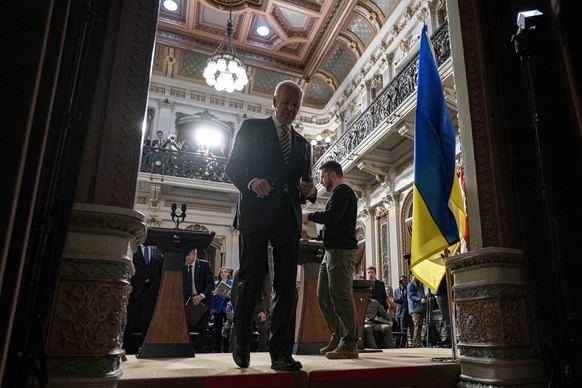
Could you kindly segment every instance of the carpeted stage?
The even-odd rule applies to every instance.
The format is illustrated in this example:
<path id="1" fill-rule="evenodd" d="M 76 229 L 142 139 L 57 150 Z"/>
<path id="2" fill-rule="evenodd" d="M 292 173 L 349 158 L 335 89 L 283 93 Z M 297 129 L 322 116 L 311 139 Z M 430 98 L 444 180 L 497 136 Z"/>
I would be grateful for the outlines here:
<path id="1" fill-rule="evenodd" d="M 308 355 L 299 355 L 293 356 L 304 365 L 300 372 L 278 372 L 270 369 L 270 359 L 268 353 L 251 353 L 251 366 L 246 369 L 241 369 L 236 366 L 230 353 L 216 354 L 198 354 L 193 358 L 151 359 L 141 359 L 129 354 L 121 367 L 123 374 L 118 383 L 118 388 L 160 388 L 167 387 L 178 388 L 182 387 L 195 388 L 273 387 L 282 388 L 288 387 L 333 388 L 370 388 L 403 387 L 452 388 L 458 383 L 461 370 L 459 363 L 452 360 L 452 349 L 432 348 L 386 349 L 380 352 L 360 352 L 360 358 L 353 360 L 328 360 L 324 356 Z M 435 357 L 444 361 L 434 361 Z"/>

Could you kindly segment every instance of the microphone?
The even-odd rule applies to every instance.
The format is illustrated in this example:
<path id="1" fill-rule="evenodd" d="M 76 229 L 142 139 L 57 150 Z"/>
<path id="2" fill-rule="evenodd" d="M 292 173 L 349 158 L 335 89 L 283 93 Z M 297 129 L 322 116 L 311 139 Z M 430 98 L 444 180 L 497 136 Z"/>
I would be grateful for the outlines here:
<path id="1" fill-rule="evenodd" d="M 176 202 L 175 204 L 174 202 L 171 206 L 172 213 L 173 212 L 175 212 L 177 208 Z"/>

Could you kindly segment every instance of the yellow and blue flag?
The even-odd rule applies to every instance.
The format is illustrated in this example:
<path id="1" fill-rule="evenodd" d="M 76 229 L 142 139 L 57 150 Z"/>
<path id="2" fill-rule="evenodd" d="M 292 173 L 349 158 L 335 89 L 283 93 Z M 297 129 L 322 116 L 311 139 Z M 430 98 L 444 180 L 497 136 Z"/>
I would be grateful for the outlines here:
<path id="1" fill-rule="evenodd" d="M 459 183 L 456 175 L 455 160 L 455 138 L 454 129 L 447 110 L 442 84 L 427 34 L 427 25 L 422 29 L 419 59 L 417 97 L 417 106 L 415 120 L 414 147 L 414 174 L 411 258 L 411 272 L 424 284 L 436 291 L 446 271 L 442 254 L 444 250 L 452 247 L 452 251 L 456 250 L 460 241 L 460 234 L 464 236 L 464 205 Z"/>

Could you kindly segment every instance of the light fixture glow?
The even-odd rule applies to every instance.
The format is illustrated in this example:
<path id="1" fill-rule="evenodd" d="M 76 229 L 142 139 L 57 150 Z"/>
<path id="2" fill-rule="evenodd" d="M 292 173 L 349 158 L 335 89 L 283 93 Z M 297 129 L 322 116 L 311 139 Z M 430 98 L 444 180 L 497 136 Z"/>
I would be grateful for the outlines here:
<path id="1" fill-rule="evenodd" d="M 241 59 L 238 56 L 235 48 L 232 43 L 233 26 L 232 21 L 232 0 L 229 3 L 229 18 L 226 25 L 226 38 L 218 47 L 213 55 L 208 59 L 206 68 L 204 70 L 203 75 L 206 81 L 209 86 L 214 86 L 217 91 L 225 91 L 232 94 L 235 90 L 242 91 L 248 82 L 245 66 Z"/>
<path id="2" fill-rule="evenodd" d="M 163 3 L 163 5 L 167 10 L 172 11 L 172 12 L 177 10 L 178 9 L 178 5 L 176 1 L 174 0 L 165 0 Z"/>
<path id="3" fill-rule="evenodd" d="M 265 26 L 262 25 L 257 28 L 256 31 L 260 36 L 267 36 L 270 32 L 269 28 Z"/>

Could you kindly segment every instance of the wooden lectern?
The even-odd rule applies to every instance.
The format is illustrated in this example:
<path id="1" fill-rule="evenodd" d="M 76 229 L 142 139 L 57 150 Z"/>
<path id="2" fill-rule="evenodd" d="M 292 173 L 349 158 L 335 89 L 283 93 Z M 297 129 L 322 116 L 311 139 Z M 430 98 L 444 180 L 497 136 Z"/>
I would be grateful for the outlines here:
<path id="1" fill-rule="evenodd" d="M 324 253 L 322 241 L 301 241 L 300 245 L 298 262 L 301 266 L 300 273 L 300 285 L 297 306 L 294 354 L 304 355 L 313 354 L 319 354 L 319 350 L 327 345 L 331 337 L 331 334 L 320 311 L 317 296 L 317 286 L 319 267 Z M 373 287 L 373 281 L 367 280 L 353 280 L 353 296 L 356 308 L 358 324 L 358 349 L 364 349 L 363 336 L 363 327 L 367 306 Z"/>
<path id="2" fill-rule="evenodd" d="M 183 276 L 185 264 L 185 257 L 189 251 L 195 248 L 199 249 L 206 249 L 214 237 L 215 232 L 205 233 L 174 229 L 149 228 L 147 232 L 147 238 L 144 245 L 156 245 L 164 255 L 163 269 L 160 289 L 151 322 L 143 344 L 135 356 L 139 358 L 177 358 L 194 357 L 194 351 L 189 334 L 184 305 Z"/>
<path id="3" fill-rule="evenodd" d="M 301 266 L 300 271 L 300 283 L 296 314 L 296 321 L 294 354 L 319 354 L 319 349 L 326 346 L 331 336 L 319 308 L 317 296 L 317 283 L 319 268 L 324 252 L 323 243 L 319 241 L 307 241 L 303 240 L 300 242 L 298 262 Z"/>

